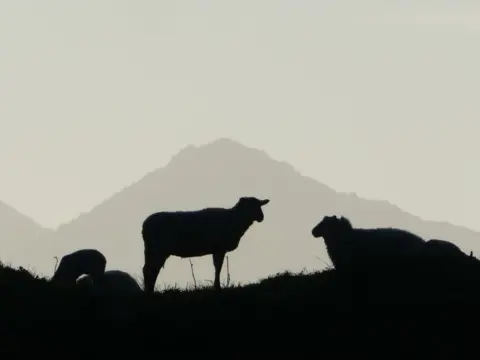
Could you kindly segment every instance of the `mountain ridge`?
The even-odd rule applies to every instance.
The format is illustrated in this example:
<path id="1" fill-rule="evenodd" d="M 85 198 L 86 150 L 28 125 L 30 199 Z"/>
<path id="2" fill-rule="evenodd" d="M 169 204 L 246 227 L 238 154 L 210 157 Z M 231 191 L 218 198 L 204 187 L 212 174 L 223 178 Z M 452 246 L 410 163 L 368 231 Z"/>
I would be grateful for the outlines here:
<path id="1" fill-rule="evenodd" d="M 229 254 L 236 280 L 249 281 L 283 271 L 321 270 L 319 258 L 328 259 L 323 242 L 311 238 L 310 230 L 323 215 L 332 214 L 347 216 L 356 227 L 375 227 L 388 226 L 405 228 L 427 238 L 443 238 L 456 243 L 465 251 L 480 251 L 480 233 L 465 227 L 422 219 L 385 200 L 371 200 L 359 197 L 356 193 L 339 192 L 311 177 L 303 175 L 290 164 L 276 160 L 263 151 L 247 147 L 233 140 L 223 138 L 200 146 L 188 146 L 178 152 L 165 166 L 152 171 L 112 195 L 89 211 L 58 228 L 53 235 L 57 256 L 82 247 L 96 247 L 107 255 L 109 268 L 119 268 L 140 276 L 143 259 L 143 245 L 141 235 L 141 224 L 144 218 L 153 212 L 165 210 L 193 210 L 206 207 L 230 207 L 242 196 L 268 197 L 272 202 L 264 209 L 265 221 L 261 224 L 254 224 L 244 237 L 236 251 Z M 185 284 L 191 281 L 191 270 L 187 260 L 170 257 L 156 284 L 169 283 Z M 209 280 L 213 277 L 211 259 L 205 257 L 192 259 L 197 279 Z M 227 275 L 222 271 L 222 279 Z"/>
<path id="2" fill-rule="evenodd" d="M 3 201 L 0 201 L 0 260 L 5 263 L 15 266 L 22 266 L 26 267 L 36 263 L 36 256 L 49 251 L 48 246 L 48 239 L 54 230 L 42 226 L 30 217 L 24 214 L 11 205 Z"/>
<path id="3" fill-rule="evenodd" d="M 173 164 L 177 165 L 176 161 L 187 155 L 193 151 L 209 146 L 221 147 L 226 145 L 230 147 L 234 147 L 238 149 L 247 150 L 253 154 L 260 155 L 269 161 L 273 161 L 280 165 L 290 169 L 295 173 L 314 182 L 318 182 L 316 179 L 303 175 L 293 166 L 287 162 L 278 160 L 272 157 L 265 151 L 251 147 L 246 146 L 234 140 L 227 138 L 220 138 L 203 145 L 196 145 L 190 144 L 181 149 L 175 154 L 171 158 L 163 167 L 159 167 L 148 172 L 136 180 L 114 192 L 102 201 L 94 206 L 89 210 L 84 212 L 68 221 L 57 226 L 55 230 L 58 230 L 66 226 L 93 211 L 103 204 L 107 202 L 115 196 L 148 178 L 152 175 L 158 175 L 159 172 L 167 168 Z M 333 191 L 336 191 L 334 189 L 324 184 L 320 184 Z"/>
<path id="4" fill-rule="evenodd" d="M 340 195 L 348 196 L 354 194 L 358 199 L 371 202 L 376 202 L 390 207 L 395 208 L 399 211 L 414 217 L 421 221 L 435 223 L 440 225 L 453 226 L 469 231 L 479 232 L 467 226 L 458 224 L 445 220 L 435 220 L 422 217 L 402 208 L 386 199 L 380 199 L 370 198 L 359 195 L 355 192 L 338 191 L 333 188 L 310 176 L 304 175 L 293 166 L 287 162 L 276 159 L 270 155 L 265 151 L 244 145 L 239 142 L 226 137 L 222 137 L 202 145 L 196 145 L 190 144 L 181 149 L 175 154 L 171 158 L 163 167 L 159 167 L 148 172 L 138 179 L 126 185 L 114 192 L 102 201 L 95 205 L 89 210 L 84 212 L 68 221 L 61 224 L 54 229 L 56 231 L 66 226 L 97 209 L 104 204 L 117 195 L 148 178 L 151 175 L 158 175 L 158 172 L 167 168 L 173 164 L 177 165 L 175 161 L 194 151 L 207 147 L 220 147 L 224 146 L 233 147 L 240 149 L 247 150 L 253 154 L 254 153 L 263 157 L 267 160 L 275 162 L 278 165 L 284 166 L 289 169 L 294 173 L 302 177 L 306 180 L 316 183 Z"/>

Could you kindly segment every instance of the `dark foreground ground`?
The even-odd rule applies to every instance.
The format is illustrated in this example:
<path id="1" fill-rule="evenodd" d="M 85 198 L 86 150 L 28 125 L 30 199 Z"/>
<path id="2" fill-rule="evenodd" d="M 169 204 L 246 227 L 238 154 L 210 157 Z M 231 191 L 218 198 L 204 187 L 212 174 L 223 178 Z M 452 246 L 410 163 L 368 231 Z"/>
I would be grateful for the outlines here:
<path id="1" fill-rule="evenodd" d="M 59 288 L 28 273 L 0 266 L 0 339 L 2 352 L 14 352 L 15 358 L 50 357 L 129 357 L 142 358 L 146 356 L 162 359 L 170 353 L 209 353 L 209 357 L 227 359 L 270 355 L 274 357 L 297 356 L 312 358 L 377 357 L 387 359 L 399 357 L 446 358 L 461 358 L 475 356 L 479 350 L 480 272 L 472 271 L 453 274 L 446 270 L 422 275 L 415 272 L 357 274 L 355 278 L 343 278 L 333 270 L 307 275 L 280 274 L 256 284 L 237 288 L 226 288 L 220 294 L 210 289 L 191 291 L 169 291 L 149 297 L 122 298 L 110 299 L 89 293 L 84 290 Z"/>

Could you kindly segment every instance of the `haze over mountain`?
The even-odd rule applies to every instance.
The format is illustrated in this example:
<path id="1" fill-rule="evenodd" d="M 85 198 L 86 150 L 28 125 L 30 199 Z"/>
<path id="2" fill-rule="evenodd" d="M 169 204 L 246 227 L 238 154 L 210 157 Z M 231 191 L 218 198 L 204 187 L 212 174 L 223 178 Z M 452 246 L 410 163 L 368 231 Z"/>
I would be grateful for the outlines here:
<path id="1" fill-rule="evenodd" d="M 298 170 L 340 191 L 354 191 L 369 198 L 386 199 L 427 219 L 447 220 L 480 231 L 476 212 L 480 197 L 478 164 L 480 117 L 477 94 L 480 77 L 478 42 L 480 7 L 475 2 L 346 0 L 339 2 L 270 0 L 229 2 L 216 0 L 193 2 L 142 1 L 127 5 L 121 1 L 22 1 L 0 1 L 0 37 L 3 50 L 0 60 L 1 96 L 0 168 L 5 169 L 0 186 L 0 198 L 30 216 L 43 226 L 54 228 L 101 203 L 116 190 L 141 178 L 144 174 L 166 164 L 170 157 L 188 144 L 202 144 L 220 137 L 231 137 L 294 165 Z M 317 164 L 318 155 L 327 156 L 323 162 Z"/>
<path id="2" fill-rule="evenodd" d="M 393 226 L 407 229 L 427 238 L 442 238 L 455 242 L 465 251 L 480 252 L 480 234 L 465 228 L 449 224 L 423 220 L 402 210 L 389 202 L 363 199 L 354 194 L 339 193 L 315 180 L 301 175 L 291 165 L 271 159 L 265 152 L 247 147 L 228 139 L 220 139 L 203 146 L 188 146 L 174 156 L 166 166 L 151 172 L 86 213 L 58 228 L 50 240 L 54 245 L 53 253 L 41 264 L 37 263 L 41 272 L 51 273 L 53 255 L 61 256 L 66 252 L 86 247 L 95 247 L 107 256 L 109 269 L 118 268 L 140 276 L 143 263 L 143 244 L 141 236 L 141 225 L 144 218 L 153 212 L 165 210 L 191 210 L 207 207 L 231 207 L 242 196 L 253 196 L 270 199 L 271 203 L 264 207 L 265 219 L 261 224 L 255 223 L 243 238 L 238 249 L 228 255 L 232 281 L 251 281 L 288 269 L 293 271 L 321 269 L 328 260 L 322 239 L 313 239 L 310 233 L 312 227 L 326 214 L 335 214 L 348 216 L 355 226 Z M 156 285 L 177 283 L 180 287 L 192 282 L 189 260 L 170 257 L 160 275 Z M 192 259 L 197 281 L 213 280 L 213 267 L 211 257 Z M 227 277 L 225 267 L 221 278 Z"/>
<path id="3" fill-rule="evenodd" d="M 32 219 L 16 210 L 12 206 L 0 201 L 0 260 L 5 263 L 17 267 L 21 265 L 27 268 L 32 264 L 36 264 L 39 256 L 51 254 L 51 250 L 48 245 L 48 239 L 53 230 L 44 228 L 38 224 Z"/>

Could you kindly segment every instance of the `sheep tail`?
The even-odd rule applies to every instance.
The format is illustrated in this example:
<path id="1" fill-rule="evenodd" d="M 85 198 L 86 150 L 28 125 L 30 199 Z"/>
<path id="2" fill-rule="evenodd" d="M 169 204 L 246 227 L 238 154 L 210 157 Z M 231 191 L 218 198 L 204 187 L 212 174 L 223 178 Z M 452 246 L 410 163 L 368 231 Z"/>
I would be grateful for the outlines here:
<path id="1" fill-rule="evenodd" d="M 154 226 L 155 225 L 151 223 L 152 222 L 147 220 L 143 223 L 141 232 L 144 243 L 149 243 L 154 235 L 155 231 Z"/>

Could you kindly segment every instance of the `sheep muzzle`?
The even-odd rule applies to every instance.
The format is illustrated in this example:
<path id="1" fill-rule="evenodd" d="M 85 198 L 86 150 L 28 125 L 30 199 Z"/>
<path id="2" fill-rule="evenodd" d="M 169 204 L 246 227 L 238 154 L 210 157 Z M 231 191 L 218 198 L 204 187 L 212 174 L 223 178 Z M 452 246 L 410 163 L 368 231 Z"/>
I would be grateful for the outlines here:
<path id="1" fill-rule="evenodd" d="M 311 231 L 312 236 L 315 238 L 323 237 L 325 228 L 324 230 L 325 225 L 323 221 L 314 226 L 314 227 Z"/>

